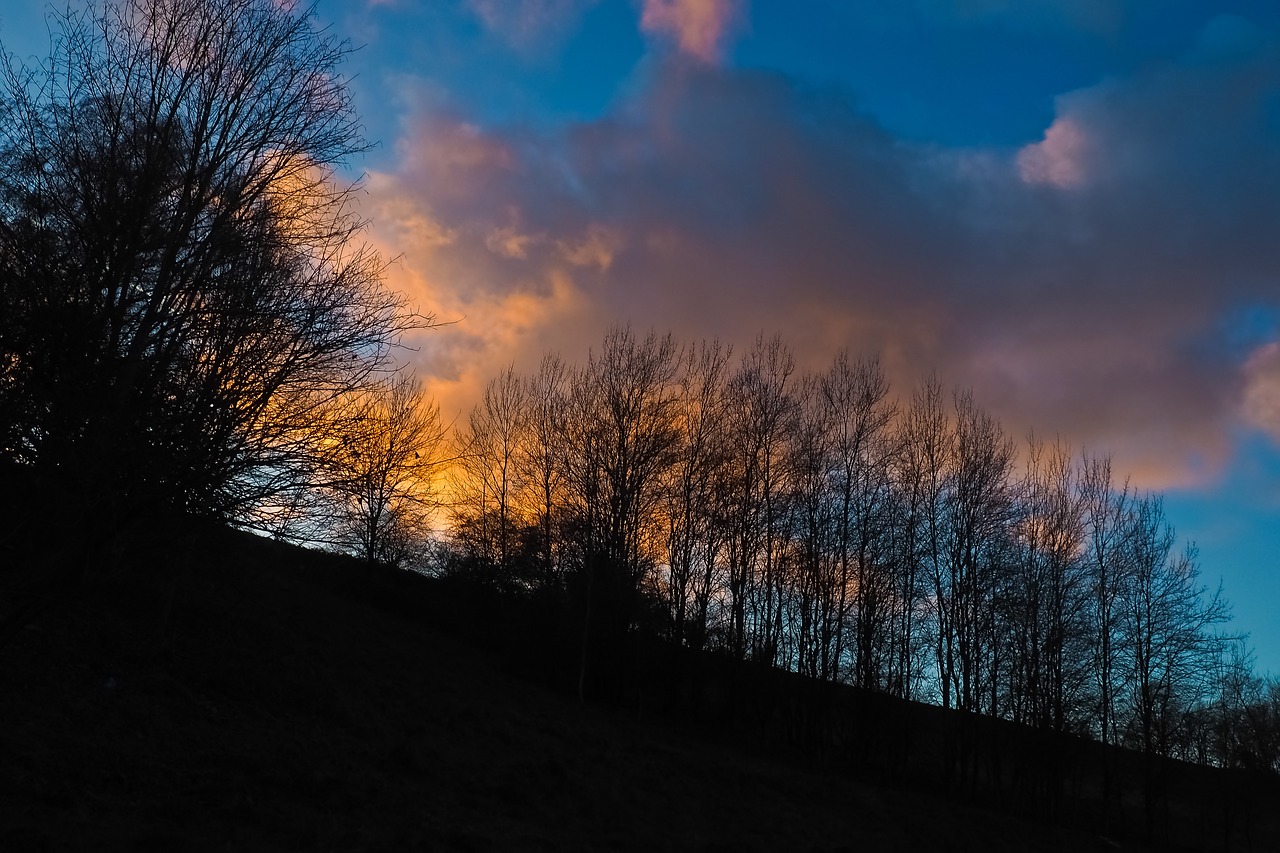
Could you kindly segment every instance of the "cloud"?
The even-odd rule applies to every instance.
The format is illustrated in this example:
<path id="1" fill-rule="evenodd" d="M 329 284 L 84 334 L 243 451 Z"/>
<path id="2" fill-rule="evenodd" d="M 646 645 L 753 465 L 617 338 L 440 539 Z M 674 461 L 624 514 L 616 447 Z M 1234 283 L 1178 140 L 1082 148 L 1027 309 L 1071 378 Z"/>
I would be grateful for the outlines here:
<path id="1" fill-rule="evenodd" d="M 1045 133 L 1043 141 L 1026 146 L 1017 153 L 1017 164 L 1022 180 L 1030 184 L 1048 184 L 1062 189 L 1078 186 L 1085 182 L 1087 175 L 1087 160 L 1091 148 L 1089 138 L 1079 124 L 1068 117 L 1054 122 Z"/>
<path id="2" fill-rule="evenodd" d="M 1244 365 L 1245 385 L 1242 408 L 1246 422 L 1270 435 L 1275 441 L 1280 442 L 1280 342 L 1271 342 L 1260 347 L 1252 353 Z"/>
<path id="3" fill-rule="evenodd" d="M 530 246 L 542 240 L 539 236 L 522 232 L 515 223 L 491 228 L 485 237 L 484 244 L 491 252 L 504 257 L 517 260 L 523 260 L 527 259 Z"/>
<path id="4" fill-rule="evenodd" d="M 497 35 L 511 46 L 523 52 L 550 50 L 576 26 L 584 14 L 598 0 L 466 0 L 467 9 L 491 32 Z"/>
<path id="5" fill-rule="evenodd" d="M 622 247 L 622 237 L 617 231 L 593 223 L 582 236 L 577 238 L 572 237 L 559 241 L 557 245 L 565 261 L 574 266 L 594 266 L 601 272 L 607 272 L 612 264 L 614 256 Z"/>
<path id="6" fill-rule="evenodd" d="M 929 370 L 972 389 L 1015 436 L 1059 434 L 1078 448 L 1115 452 L 1118 469 L 1135 472 L 1144 487 L 1166 487 L 1210 478 L 1230 453 L 1231 430 L 1242 420 L 1277 433 L 1280 361 L 1273 335 L 1241 348 L 1228 325 L 1249 306 L 1280 308 L 1280 246 L 1272 233 L 1280 217 L 1280 65 L 1274 38 L 1230 51 L 1198 52 L 1063 96 L 1042 141 L 1019 151 L 945 148 L 895 139 L 840 89 L 809 86 L 778 74 L 695 63 L 647 62 L 608 114 L 594 120 L 548 127 L 485 127 L 426 99 L 406 121 L 397 167 L 369 184 L 377 239 L 406 257 L 396 282 L 442 315 L 466 320 L 425 340 L 419 363 L 460 412 L 486 380 L 509 361 L 530 370 L 546 348 L 579 359 L 609 321 L 668 329 L 687 340 L 714 335 L 745 345 L 761 330 L 782 332 L 805 367 L 821 368 L 839 347 L 879 353 L 901 397 Z"/>
<path id="7" fill-rule="evenodd" d="M 739 0 L 644 0 L 640 27 L 644 33 L 672 37 L 682 52 L 706 62 L 714 62 L 719 58 L 723 43 L 738 14 Z"/>

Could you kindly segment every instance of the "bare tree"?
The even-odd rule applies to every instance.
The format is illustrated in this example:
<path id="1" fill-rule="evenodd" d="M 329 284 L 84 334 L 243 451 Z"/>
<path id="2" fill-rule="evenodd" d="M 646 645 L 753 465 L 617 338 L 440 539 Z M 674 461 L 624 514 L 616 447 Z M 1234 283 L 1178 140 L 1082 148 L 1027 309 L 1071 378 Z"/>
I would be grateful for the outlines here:
<path id="1" fill-rule="evenodd" d="M 486 384 L 482 400 L 472 411 L 467 426 L 455 435 L 455 446 L 459 462 L 455 469 L 455 522 L 462 538 L 469 542 L 476 555 L 497 571 L 502 580 L 522 580 L 513 576 L 513 562 L 518 550 L 517 539 L 525 524 L 521 514 L 520 456 L 527 428 L 528 402 L 525 383 L 511 365 Z"/>
<path id="2" fill-rule="evenodd" d="M 376 378 L 400 332 L 417 323 L 399 297 L 382 289 L 380 259 L 354 241 L 363 225 L 348 203 L 357 186 L 340 179 L 338 167 L 365 148 L 341 67 L 349 47 L 318 28 L 310 15 L 271 0 L 118 0 L 56 17 L 51 58 L 36 69 L 6 64 L 0 114 L 0 283 L 4 457 L 8 462 L 32 466 L 37 500 L 66 506 L 60 517 L 90 541 L 109 534 L 124 520 L 159 504 L 263 526 L 277 524 L 295 504 L 332 442 L 322 419 L 334 400 Z"/>
<path id="3" fill-rule="evenodd" d="M 717 644 L 736 657 L 963 709 L 1069 733 L 1095 732 L 1108 745 L 1126 740 L 1156 755 L 1208 756 L 1211 742 L 1239 739 L 1246 701 L 1233 701 L 1233 729 L 1211 725 L 1205 709 L 1221 686 L 1222 640 L 1213 630 L 1227 616 L 1225 604 L 1199 587 L 1193 550 L 1176 553 L 1158 501 L 1113 484 L 1109 460 L 1084 457 L 1077 463 L 1064 445 L 1030 440 L 1019 476 L 1014 442 L 968 392 L 947 392 L 934 376 L 922 382 L 899 417 L 878 362 L 839 354 L 823 374 L 799 377 L 783 340 L 760 338 L 730 372 L 728 350 L 714 342 L 679 348 L 669 335 L 638 338 L 627 327 L 614 327 L 582 366 L 570 367 L 550 355 L 537 375 L 520 381 L 512 368 L 495 380 L 465 442 L 485 462 L 481 497 L 500 528 L 508 493 L 530 513 L 515 524 L 537 529 L 549 588 L 564 588 L 581 611 L 580 690 L 591 673 L 614 679 L 627 634 L 642 625 L 660 626 L 679 645 Z M 961 725 L 943 738 L 948 779 L 967 784 L 978 777 L 976 729 Z M 1042 768 L 1015 770 L 1051 805 L 1061 793 L 1061 751 L 1040 754 Z M 1115 766 L 1107 759 L 1103 795 L 1111 802 Z"/>
<path id="4" fill-rule="evenodd" d="M 1127 700 L 1127 741 L 1144 754 L 1144 805 L 1148 835 L 1154 831 L 1157 805 L 1168 805 L 1156 759 L 1172 755 L 1177 728 L 1189 708 L 1202 696 L 1221 653 L 1223 640 L 1214 627 L 1230 619 L 1230 608 L 1219 590 L 1206 597 L 1207 589 L 1200 584 L 1195 545 L 1189 543 L 1177 551 L 1175 531 L 1165 518 L 1162 499 L 1152 494 L 1136 500 L 1127 519 L 1125 572 L 1120 581 L 1116 644 L 1117 661 L 1123 666 L 1123 698 Z"/>
<path id="5" fill-rule="evenodd" d="M 1092 667 L 1094 674 L 1096 734 L 1105 745 L 1117 742 L 1116 697 L 1119 673 L 1117 639 L 1119 626 L 1122 583 L 1127 574 L 1126 538 L 1130 531 L 1128 519 L 1134 499 L 1127 481 L 1118 487 L 1114 484 L 1110 458 L 1084 456 L 1081 482 L 1086 544 L 1085 560 L 1088 567 L 1092 602 L 1090 609 L 1090 635 L 1092 646 Z"/>
<path id="6" fill-rule="evenodd" d="M 1220 654 L 1223 638 L 1214 633 L 1214 627 L 1229 620 L 1230 609 L 1219 589 L 1211 594 L 1200 582 L 1196 547 L 1191 543 L 1176 551 L 1175 531 L 1164 516 L 1162 500 L 1152 494 L 1136 501 L 1127 538 L 1129 573 L 1125 579 L 1120 620 L 1121 653 L 1129 674 L 1128 683 L 1134 744 L 1145 752 L 1168 756 L 1177 714 L 1198 698 Z"/>
<path id="7" fill-rule="evenodd" d="M 1218 681 L 1220 691 L 1213 721 L 1212 759 L 1221 766 L 1239 768 L 1257 772 L 1280 774 L 1280 683 L 1273 678 L 1262 678 L 1255 675 L 1252 660 L 1241 650 L 1242 642 L 1229 645 L 1231 651 L 1223 661 Z"/>
<path id="8" fill-rule="evenodd" d="M 731 645 L 735 656 L 742 657 L 750 647 L 753 658 L 769 665 L 775 661 L 782 632 L 783 594 L 781 553 L 788 541 L 784 527 L 787 517 L 783 503 L 784 493 L 786 442 L 796 409 L 790 386 L 795 367 L 793 355 L 778 335 L 767 339 L 761 335 L 743 357 L 739 368 L 730 381 L 729 427 L 735 447 L 730 486 L 736 506 L 728 548 L 731 608 Z"/>
<path id="9" fill-rule="evenodd" d="M 945 611 L 941 668 L 960 709 L 998 714 L 995 692 L 1000 661 L 996 637 L 994 599 L 999 575 L 1008 561 L 1008 526 L 1014 509 L 1010 478 L 1014 455 L 1014 445 L 991 416 L 977 407 L 968 391 L 955 393 L 954 455 L 945 496 L 944 571 L 939 574 L 939 611 Z"/>
<path id="10" fill-rule="evenodd" d="M 677 350 L 672 336 L 651 333 L 639 340 L 627 326 L 610 328 L 599 352 L 590 352 L 586 366 L 575 375 L 570 409 L 574 422 L 569 425 L 577 441 L 568 449 L 587 451 L 572 465 L 575 475 L 571 481 L 590 532 L 588 537 L 599 557 L 628 574 L 637 585 L 647 567 L 650 527 L 659 498 L 659 478 L 673 459 L 676 431 L 675 417 Z"/>
<path id="11" fill-rule="evenodd" d="M 794 668 L 812 678 L 832 679 L 836 675 L 840 658 L 839 638 L 846 612 L 845 599 L 835 538 L 838 527 L 832 484 L 832 469 L 835 462 L 832 447 L 832 409 L 824 403 L 818 376 L 802 375 L 795 395 L 797 410 L 791 437 L 787 443 L 791 509 L 792 513 L 790 559 L 791 603 L 789 644 L 795 648 Z"/>
<path id="12" fill-rule="evenodd" d="M 424 396 L 419 380 L 399 374 L 342 402 L 342 412 L 335 415 L 336 441 L 329 455 L 331 473 L 326 486 L 336 505 L 335 514 L 321 519 L 322 527 L 314 532 L 314 539 L 326 539 L 369 562 L 400 566 L 413 557 L 430 527 L 436 503 L 432 484 L 442 465 L 441 450 L 445 442 L 438 404 Z"/>
<path id="13" fill-rule="evenodd" d="M 542 360 L 538 372 L 525 379 L 524 394 L 526 405 L 526 432 L 517 461 L 517 471 L 527 490 L 529 504 L 537 526 L 540 584 L 545 589 L 553 589 L 560 580 L 557 540 L 557 518 L 564 504 L 565 463 L 563 450 L 567 371 L 560 356 L 548 353 Z"/>
<path id="14" fill-rule="evenodd" d="M 1015 525 L 1017 558 L 1003 592 L 1001 610 L 1012 646 L 1009 673 L 1009 714 L 1014 720 L 1059 731 L 1078 723 L 1086 702 L 1082 699 L 1090 667 L 1086 621 L 1090 600 L 1085 552 L 1084 505 L 1070 453 L 1060 442 L 1048 448 L 1032 435 L 1025 450 L 1025 470 L 1020 490 L 1020 506 Z"/>
<path id="15" fill-rule="evenodd" d="M 677 435 L 676 410 L 678 353 L 673 337 L 652 332 L 639 340 L 628 326 L 615 326 L 606 333 L 600 351 L 590 353 L 586 366 L 572 374 L 564 432 L 565 446 L 566 493 L 574 513 L 585 602 L 580 692 L 586 675 L 593 634 L 605 660 L 611 657 L 637 614 L 638 593 L 650 578 L 661 546 L 660 517 L 662 475 L 673 462 Z"/>
<path id="16" fill-rule="evenodd" d="M 884 688 L 889 640 L 886 633 L 895 591 L 890 565 L 890 535 L 888 505 L 890 498 L 889 460 L 892 448 L 887 431 L 895 412 L 888 398 L 889 386 L 877 359 L 860 359 L 850 363 L 847 351 L 840 351 L 820 384 L 832 421 L 833 433 L 836 537 L 839 571 L 835 601 L 837 614 L 834 651 L 837 662 L 844 646 L 843 628 L 850 590 L 854 591 L 852 621 L 855 630 L 853 683 L 872 689 Z"/>
<path id="17" fill-rule="evenodd" d="M 906 414 L 897 453 L 898 487 L 902 509 L 899 555 L 905 565 L 901 571 L 904 600 L 911 600 L 916 583 L 931 585 L 931 614 L 934 619 L 932 635 L 934 659 L 937 666 L 939 698 L 944 707 L 951 707 L 950 667 L 945 638 L 950 632 L 949 610 L 941 605 L 944 600 L 943 535 L 944 523 L 943 500 L 947 475 L 954 449 L 943 401 L 944 391 L 936 376 L 930 376 L 913 392 L 912 403 Z M 903 694 L 908 692 L 917 623 L 909 611 L 901 624 L 900 668 L 904 675 Z"/>
<path id="18" fill-rule="evenodd" d="M 722 431 L 726 402 L 726 383 L 731 349 L 714 340 L 688 347 L 683 355 L 676 406 L 678 444 L 665 488 L 667 529 L 666 546 L 667 570 L 666 599 L 672 615 L 674 641 L 700 648 L 705 640 L 710 603 L 715 587 L 717 567 L 724 544 L 720 487 L 729 452 Z"/>

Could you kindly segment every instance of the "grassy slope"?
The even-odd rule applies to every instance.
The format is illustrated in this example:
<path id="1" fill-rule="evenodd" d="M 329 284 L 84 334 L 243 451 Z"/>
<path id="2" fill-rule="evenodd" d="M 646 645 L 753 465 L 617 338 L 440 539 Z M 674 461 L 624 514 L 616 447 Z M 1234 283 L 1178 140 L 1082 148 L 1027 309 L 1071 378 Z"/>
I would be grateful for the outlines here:
<path id="1" fill-rule="evenodd" d="M 1121 849 L 1101 839 L 859 782 L 806 772 L 793 764 L 710 742 L 611 709 L 586 706 L 506 674 L 500 658 L 473 649 L 412 615 L 413 583 L 403 584 L 395 608 L 378 607 L 359 591 L 360 565 L 221 533 L 198 543 L 190 567 L 162 566 L 177 585 L 137 582 L 71 598 L 29 616 L 0 644 L 0 850 L 646 850 L 948 850 L 1025 851 Z"/>

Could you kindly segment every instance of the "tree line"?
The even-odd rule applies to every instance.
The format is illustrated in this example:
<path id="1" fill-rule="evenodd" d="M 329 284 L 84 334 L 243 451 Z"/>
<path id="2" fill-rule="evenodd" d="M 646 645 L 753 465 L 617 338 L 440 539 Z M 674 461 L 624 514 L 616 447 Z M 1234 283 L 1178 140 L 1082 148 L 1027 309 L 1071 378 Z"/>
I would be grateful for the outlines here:
<path id="1" fill-rule="evenodd" d="M 876 359 L 838 352 L 824 371 L 802 373 L 783 339 L 763 336 L 741 354 L 717 340 L 681 344 L 673 336 L 616 326 L 576 365 L 549 353 L 531 374 L 509 367 L 491 380 L 466 423 L 455 430 L 447 542 L 436 556 L 436 570 L 469 574 L 517 593 L 579 596 L 585 635 L 607 645 L 611 634 L 648 628 L 676 644 L 873 690 L 1192 761 L 1280 768 L 1273 720 L 1280 692 L 1252 673 L 1242 637 L 1228 633 L 1230 610 L 1221 589 L 1204 585 L 1194 544 L 1179 542 L 1158 494 L 1139 490 L 1113 471 L 1111 461 L 1032 436 L 1019 443 L 966 391 L 927 377 L 899 400 Z"/>

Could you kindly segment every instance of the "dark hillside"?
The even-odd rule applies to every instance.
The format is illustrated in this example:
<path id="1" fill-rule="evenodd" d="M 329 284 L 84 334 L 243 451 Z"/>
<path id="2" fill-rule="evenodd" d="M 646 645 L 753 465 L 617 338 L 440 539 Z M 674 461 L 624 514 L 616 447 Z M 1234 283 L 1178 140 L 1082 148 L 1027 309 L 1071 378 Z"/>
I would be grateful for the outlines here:
<path id="1" fill-rule="evenodd" d="M 688 713 L 686 730 L 662 721 L 664 701 L 581 706 L 570 696 L 516 674 L 529 669 L 537 642 L 514 647 L 516 623 L 487 633 L 477 623 L 481 598 L 460 596 L 457 587 L 219 530 L 163 552 L 187 556 L 138 558 L 135 573 L 32 611 L 5 634 L 0 657 L 0 850 L 84 850 L 950 850 L 1027 851 L 1144 849 L 1089 832 L 1030 822 L 935 795 L 927 787 L 850 777 L 786 749 L 782 739 L 755 740 L 753 749 L 735 749 L 709 714 Z M 478 646 L 459 634 L 502 638 Z"/>

